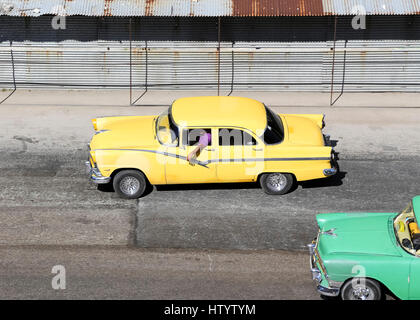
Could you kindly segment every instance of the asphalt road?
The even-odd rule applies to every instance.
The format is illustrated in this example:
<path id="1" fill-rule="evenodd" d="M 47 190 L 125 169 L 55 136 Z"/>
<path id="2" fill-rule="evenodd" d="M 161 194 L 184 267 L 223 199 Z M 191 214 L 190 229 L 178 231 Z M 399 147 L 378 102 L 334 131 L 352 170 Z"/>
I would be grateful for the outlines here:
<path id="1" fill-rule="evenodd" d="M 240 252 L 235 251 L 151 250 L 121 248 L 75 247 L 57 247 L 51 248 L 34 246 L 24 248 L 0 247 L 0 299 L 158 299 L 215 299 L 220 300 L 229 299 L 257 299 L 294 300 L 321 299 L 310 276 L 308 255 L 303 253 L 276 251 Z M 57 275 L 64 276 L 60 284 L 66 289 L 53 289 L 53 282 Z M 53 272 L 53 267 L 59 265 L 65 268 Z"/>
<path id="2" fill-rule="evenodd" d="M 418 158 L 413 157 L 397 160 L 376 158 L 339 160 L 341 172 L 334 178 L 302 183 L 292 192 L 283 196 L 267 196 L 256 184 L 228 184 L 160 186 L 139 200 L 122 200 L 113 192 L 100 191 L 88 181 L 83 168 L 84 152 L 63 156 L 45 154 L 39 155 L 26 153 L 19 155 L 1 154 L 0 159 L 5 164 L 11 164 L 12 168 L 0 170 L 0 245 L 132 245 L 149 248 L 243 249 L 262 249 L 303 250 L 316 234 L 317 228 L 315 221 L 316 214 L 324 212 L 369 211 L 393 212 L 401 210 L 413 195 L 420 194 Z"/>
<path id="3" fill-rule="evenodd" d="M 416 161 L 347 160 L 340 162 L 341 174 L 329 180 L 322 180 L 303 183 L 292 192 L 283 196 L 270 196 L 262 192 L 258 185 L 234 186 L 215 185 L 210 188 L 206 186 L 172 186 L 158 187 L 157 191 L 138 201 L 137 221 L 137 245 L 142 247 L 211 248 L 238 249 L 267 249 L 302 250 L 313 239 L 317 231 L 315 219 L 316 214 L 326 212 L 358 212 L 362 211 L 397 212 L 404 208 L 412 196 L 420 193 L 420 186 L 418 180 L 420 169 Z"/>
<path id="4" fill-rule="evenodd" d="M 252 249 L 302 250 L 316 233 L 315 215 L 322 212 L 365 211 L 397 211 L 402 209 L 413 195 L 420 194 L 419 173 L 420 148 L 419 109 L 384 108 L 380 109 L 358 108 L 349 109 L 331 108 L 274 108 L 279 113 L 326 113 L 327 126 L 324 130 L 331 138 L 339 155 L 341 173 L 331 178 L 301 184 L 292 192 L 283 196 L 267 196 L 258 186 L 250 184 L 194 185 L 163 186 L 137 201 L 120 200 L 115 193 L 99 191 L 88 181 L 83 163 L 87 158 L 86 146 L 93 133 L 91 119 L 97 116 L 157 114 L 167 107 L 139 108 L 125 108 L 98 106 L 85 107 L 57 106 L 32 106 L 29 101 L 22 105 L 1 105 L 0 115 L 0 245 L 134 245 L 147 248 Z M 60 100 L 60 95 L 52 92 L 48 95 L 51 101 Z"/>
<path id="5" fill-rule="evenodd" d="M 111 298 L 174 299 L 178 298 L 229 299 L 318 299 L 308 272 L 306 246 L 317 233 L 315 215 L 323 212 L 400 211 L 413 196 L 420 194 L 420 134 L 419 129 L 420 111 L 412 109 L 299 109 L 300 113 L 322 112 L 327 114 L 327 132 L 337 144 L 341 173 L 330 179 L 302 183 L 292 192 L 283 196 L 268 196 L 256 184 L 183 185 L 158 187 L 140 200 L 121 200 L 114 192 L 98 191 L 85 175 L 86 145 L 92 134 L 90 119 L 99 115 L 159 113 L 163 108 L 150 109 L 86 108 L 47 106 L 1 106 L 0 116 L 0 298 Z M 66 290 L 59 291 L 51 289 L 51 268 L 55 265 L 65 265 L 69 283 Z M 292 108 L 280 108 L 277 112 L 296 113 Z"/>

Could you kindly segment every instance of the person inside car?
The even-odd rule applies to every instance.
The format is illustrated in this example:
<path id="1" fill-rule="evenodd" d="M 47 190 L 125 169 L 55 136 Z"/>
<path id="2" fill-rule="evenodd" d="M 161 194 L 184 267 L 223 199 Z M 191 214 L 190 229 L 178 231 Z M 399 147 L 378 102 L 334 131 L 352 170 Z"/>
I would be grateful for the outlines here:
<path id="1" fill-rule="evenodd" d="M 211 134 L 207 132 L 203 129 L 200 129 L 199 133 L 198 131 L 199 139 L 199 140 L 195 149 L 188 154 L 187 159 L 190 165 L 194 165 L 197 158 L 203 149 L 208 146 L 211 142 Z"/>

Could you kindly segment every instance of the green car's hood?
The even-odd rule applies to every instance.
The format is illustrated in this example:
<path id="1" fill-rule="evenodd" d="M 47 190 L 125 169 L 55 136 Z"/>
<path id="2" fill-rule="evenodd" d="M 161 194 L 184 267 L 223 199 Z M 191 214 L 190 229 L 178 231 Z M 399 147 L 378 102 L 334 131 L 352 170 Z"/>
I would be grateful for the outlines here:
<path id="1" fill-rule="evenodd" d="M 325 255 L 338 253 L 345 254 L 358 254 L 389 255 L 398 256 L 400 255 L 396 247 L 396 240 L 393 236 L 393 230 L 392 219 L 397 213 L 333 213 L 331 214 L 321 214 L 317 215 L 317 221 L 321 231 L 319 236 L 318 249 L 321 255 Z"/>

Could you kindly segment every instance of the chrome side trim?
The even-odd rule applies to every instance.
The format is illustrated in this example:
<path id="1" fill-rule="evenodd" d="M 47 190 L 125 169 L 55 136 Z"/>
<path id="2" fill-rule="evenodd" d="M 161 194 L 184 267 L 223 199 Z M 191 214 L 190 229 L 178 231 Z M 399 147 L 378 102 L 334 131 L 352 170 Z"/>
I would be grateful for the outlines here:
<path id="1" fill-rule="evenodd" d="M 111 131 L 107 129 L 103 129 L 103 130 L 96 131 L 95 134 L 96 135 L 101 133 Z"/>
<path id="2" fill-rule="evenodd" d="M 295 158 L 244 158 L 220 159 L 222 158 L 216 159 L 212 159 L 205 161 L 201 161 L 203 162 L 198 161 L 198 164 L 205 167 L 209 164 L 213 163 L 232 162 L 257 162 L 264 161 L 262 162 L 273 161 L 313 161 L 328 160 L 332 159 L 328 157 L 297 157 Z M 144 152 L 160 154 L 166 156 L 178 158 L 184 160 L 187 158 L 184 156 L 172 153 L 152 150 L 142 149 L 96 149 L 93 151 L 125 151 Z"/>

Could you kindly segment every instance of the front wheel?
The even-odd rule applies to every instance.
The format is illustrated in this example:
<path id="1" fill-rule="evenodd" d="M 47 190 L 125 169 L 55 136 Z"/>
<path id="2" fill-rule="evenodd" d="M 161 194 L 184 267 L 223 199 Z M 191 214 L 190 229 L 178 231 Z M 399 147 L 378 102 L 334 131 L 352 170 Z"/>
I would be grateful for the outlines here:
<path id="1" fill-rule="evenodd" d="M 260 184 L 265 193 L 273 195 L 281 195 L 286 193 L 293 187 L 294 179 L 292 175 L 288 173 L 267 173 L 262 175 L 260 180 Z"/>
<path id="2" fill-rule="evenodd" d="M 341 298 L 344 300 L 380 300 L 382 297 L 382 292 L 380 284 L 374 280 L 363 278 L 353 278 L 346 283 L 343 287 L 341 291 Z"/>
<path id="3" fill-rule="evenodd" d="M 142 196 L 145 192 L 147 184 L 144 174 L 138 171 L 134 170 L 125 170 L 116 174 L 113 180 L 113 185 L 114 189 L 120 197 L 127 199 L 136 199 Z"/>

